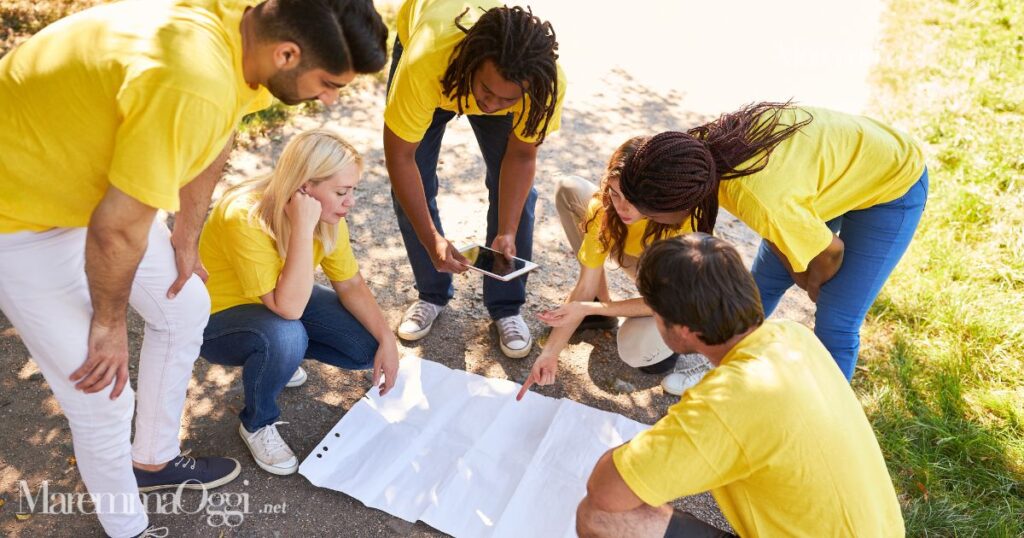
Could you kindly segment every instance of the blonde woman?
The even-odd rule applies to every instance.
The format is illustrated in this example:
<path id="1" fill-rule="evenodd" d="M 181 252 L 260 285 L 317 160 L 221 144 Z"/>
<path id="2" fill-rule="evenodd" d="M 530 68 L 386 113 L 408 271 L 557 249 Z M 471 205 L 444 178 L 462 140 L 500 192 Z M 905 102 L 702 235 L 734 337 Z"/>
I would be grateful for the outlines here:
<path id="1" fill-rule="evenodd" d="M 373 379 L 383 395 L 394 385 L 398 364 L 397 343 L 375 299 L 361 275 L 351 247 L 345 218 L 355 203 L 354 193 L 361 174 L 362 160 L 354 148 L 332 131 L 320 129 L 297 134 L 286 146 L 273 172 L 232 188 L 215 207 L 200 237 L 200 255 L 209 275 L 207 283 L 213 311 L 204 334 L 201 355 L 214 364 L 243 367 L 245 406 L 240 415 L 239 432 L 259 466 L 273 474 L 284 475 L 296 472 L 299 461 L 277 430 L 280 411 L 275 400 L 285 387 L 301 385 L 307 376 L 299 365 L 305 357 L 347 369 L 373 369 Z M 321 265 L 333 288 L 314 283 L 314 268 Z"/>
<path id="2" fill-rule="evenodd" d="M 599 187 L 581 177 L 569 176 L 560 181 L 556 191 L 555 202 L 563 228 L 580 265 L 580 273 L 575 286 L 564 304 L 552 310 L 538 314 L 538 318 L 553 328 L 521 392 L 520 398 L 533 383 L 544 385 L 554 383 L 558 358 L 575 330 L 582 328 L 613 328 L 619 324 L 617 317 L 627 318 L 619 327 L 617 338 L 619 356 L 626 363 L 646 373 L 657 374 L 672 370 L 677 356 L 661 341 L 650 310 L 640 297 L 617 301 L 610 299 L 604 264 L 609 257 L 631 278 L 635 279 L 638 258 L 644 249 L 655 240 L 679 235 L 691 231 L 689 224 L 667 225 L 647 221 L 622 195 L 618 184 L 623 164 L 647 138 L 638 136 L 629 140 L 616 149 L 609 161 L 605 175 Z M 662 384 L 672 393 L 681 392 L 676 381 Z"/>

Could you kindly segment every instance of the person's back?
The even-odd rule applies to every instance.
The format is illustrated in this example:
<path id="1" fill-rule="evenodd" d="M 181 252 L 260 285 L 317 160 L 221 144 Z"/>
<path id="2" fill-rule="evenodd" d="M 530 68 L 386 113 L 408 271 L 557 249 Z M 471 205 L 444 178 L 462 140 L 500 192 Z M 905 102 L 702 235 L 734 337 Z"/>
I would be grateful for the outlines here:
<path id="1" fill-rule="evenodd" d="M 895 536 L 903 534 L 902 518 L 886 466 L 872 430 L 851 388 L 825 348 L 809 329 L 792 321 L 768 321 L 743 339 L 698 385 L 687 391 L 661 422 L 675 424 L 671 431 L 679 437 L 656 450 L 670 460 L 681 460 L 696 448 L 708 461 L 702 458 L 660 466 L 661 481 L 650 484 L 652 495 L 662 491 L 674 498 L 710 489 L 727 519 L 741 536 Z"/>
<path id="2" fill-rule="evenodd" d="M 2 159 L 0 169 L 0 232 L 44 229 L 57 226 L 84 226 L 109 182 L 148 205 L 177 210 L 177 187 L 196 176 L 220 151 L 243 112 L 270 104 L 267 91 L 247 88 L 241 74 L 241 40 L 238 27 L 245 6 L 256 2 L 199 0 L 186 2 L 129 0 L 87 9 L 50 25 L 0 60 L 0 114 L 8 128 L 0 129 L 0 147 L 18 158 Z M 167 120 L 165 133 L 145 128 L 147 118 Z M 171 147 L 180 158 L 156 169 L 149 167 L 155 162 L 167 162 L 165 155 Z M 41 180 L 66 185 L 62 188 L 38 189 Z M 157 189 L 146 186 L 156 183 L 173 183 L 173 189 Z M 27 202 L 24 197 L 35 190 L 42 199 Z M 174 133 L 189 133 L 179 139 L 167 140 Z"/>
<path id="3" fill-rule="evenodd" d="M 727 520 L 739 536 L 903 536 L 902 514 L 881 451 L 858 400 L 826 348 L 809 329 L 791 321 L 765 321 L 755 282 L 735 248 L 725 241 L 699 232 L 660 241 L 647 248 L 639 262 L 638 289 L 653 312 L 662 339 L 675 353 L 701 353 L 716 367 L 682 397 L 655 426 L 601 457 L 588 482 L 588 495 L 580 504 L 576 522 L 580 536 L 731 536 L 668 504 L 678 498 L 710 490 Z"/>

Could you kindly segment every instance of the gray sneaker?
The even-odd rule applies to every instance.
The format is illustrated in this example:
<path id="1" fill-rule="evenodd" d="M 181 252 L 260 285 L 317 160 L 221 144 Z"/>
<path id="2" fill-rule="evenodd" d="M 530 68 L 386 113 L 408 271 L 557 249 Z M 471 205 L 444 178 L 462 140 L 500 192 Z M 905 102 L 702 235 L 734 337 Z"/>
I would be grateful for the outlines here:
<path id="1" fill-rule="evenodd" d="M 525 357 L 530 353 L 532 346 L 532 338 L 528 326 L 520 314 L 494 320 L 499 334 L 499 343 L 502 351 L 508 358 L 521 358 Z"/>
<path id="2" fill-rule="evenodd" d="M 408 308 L 404 315 L 397 332 L 399 337 L 408 341 L 416 341 L 426 336 L 431 329 L 433 323 L 444 308 L 443 306 L 436 305 L 422 300 L 418 300 Z"/>

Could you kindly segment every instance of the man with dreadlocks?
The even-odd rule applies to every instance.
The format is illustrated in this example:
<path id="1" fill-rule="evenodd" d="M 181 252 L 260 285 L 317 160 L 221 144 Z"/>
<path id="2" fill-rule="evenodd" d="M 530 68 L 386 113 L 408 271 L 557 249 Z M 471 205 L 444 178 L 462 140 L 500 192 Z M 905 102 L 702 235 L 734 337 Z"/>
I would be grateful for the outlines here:
<path id="1" fill-rule="evenodd" d="M 393 190 L 393 203 L 420 297 L 406 312 L 397 334 L 405 340 L 417 340 L 427 335 L 435 319 L 454 294 L 451 274 L 466 271 L 466 260 L 444 235 L 435 199 L 438 191 L 437 165 L 441 142 L 447 123 L 458 114 L 468 116 L 486 165 L 486 184 L 489 194 L 486 240 L 497 251 L 527 259 L 531 257 L 536 190 L 532 189 L 538 146 L 559 127 L 565 78 L 557 63 L 557 44 L 552 26 L 519 7 L 505 7 L 492 0 L 407 0 L 400 9 L 385 111 L 384 146 L 386 163 Z M 508 283 L 484 278 L 483 291 L 485 305 L 497 325 L 501 350 L 511 358 L 528 356 L 533 340 L 519 311 L 525 300 L 525 276 Z"/>
<path id="2" fill-rule="evenodd" d="M 772 312 L 787 289 L 797 283 L 816 304 L 815 332 L 848 379 L 852 379 L 860 344 L 860 330 L 867 312 L 912 239 L 924 209 L 928 190 L 928 176 L 921 150 L 908 135 L 872 119 L 827 110 L 761 102 L 684 132 L 667 132 L 656 135 L 634 153 L 621 174 L 622 195 L 642 213 L 655 222 L 676 223 L 689 219 L 699 232 L 712 232 L 720 204 L 764 238 L 752 267 L 766 315 Z"/>

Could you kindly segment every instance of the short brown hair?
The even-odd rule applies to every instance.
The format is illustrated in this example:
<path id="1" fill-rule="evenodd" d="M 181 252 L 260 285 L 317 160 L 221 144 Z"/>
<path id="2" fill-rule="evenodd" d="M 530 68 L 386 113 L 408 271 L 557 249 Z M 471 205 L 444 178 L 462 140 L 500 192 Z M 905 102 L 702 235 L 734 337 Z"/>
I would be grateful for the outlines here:
<path id="1" fill-rule="evenodd" d="M 764 321 L 764 315 L 758 290 L 752 276 L 745 266 L 737 250 L 728 242 L 703 233 L 692 233 L 656 242 L 645 250 L 639 262 L 637 285 L 646 303 L 668 324 L 684 326 L 697 333 L 701 341 L 709 345 L 721 344 Z"/>

